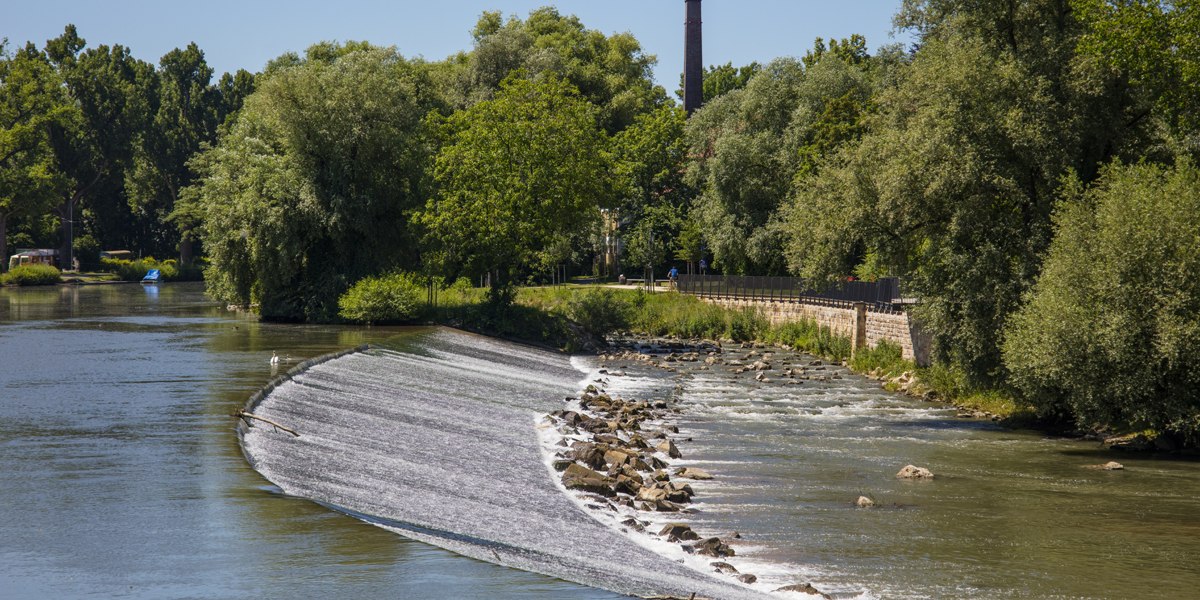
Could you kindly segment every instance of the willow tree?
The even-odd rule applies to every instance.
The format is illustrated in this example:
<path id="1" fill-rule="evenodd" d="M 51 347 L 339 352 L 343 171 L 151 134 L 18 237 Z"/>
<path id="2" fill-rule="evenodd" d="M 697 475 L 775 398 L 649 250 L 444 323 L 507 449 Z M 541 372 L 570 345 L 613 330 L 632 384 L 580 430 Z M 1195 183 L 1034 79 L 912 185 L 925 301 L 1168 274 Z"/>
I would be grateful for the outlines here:
<path id="1" fill-rule="evenodd" d="M 1200 281 L 1195 277 L 1200 265 L 1200 169 L 1187 159 L 1170 168 L 1150 164 L 1109 166 L 1086 193 L 1080 185 L 1069 186 L 1056 220 L 1058 232 L 1049 250 L 1045 266 L 1024 307 L 1015 316 L 1007 329 L 1004 355 L 1014 383 L 1043 414 L 1084 426 L 1123 430 L 1151 430 L 1174 435 L 1193 446 L 1200 442 Z"/>
<path id="2" fill-rule="evenodd" d="M 432 243 L 454 263 L 470 273 L 490 273 L 493 281 L 489 299 L 496 305 L 509 304 L 517 277 L 539 264 L 539 255 L 573 232 L 586 232 L 612 194 L 610 160 L 605 150 L 607 137 L 597 124 L 597 110 L 568 83 L 553 77 L 540 77 L 536 81 L 517 76 L 508 79 L 494 98 L 452 115 L 440 125 L 442 145 L 435 159 L 434 171 L 439 193 L 429 202 L 421 218 Z"/>
<path id="3" fill-rule="evenodd" d="M 430 94 L 421 69 L 392 50 L 370 47 L 323 59 L 300 60 L 272 71 L 246 100 L 239 117 L 219 143 L 190 164 L 202 175 L 185 196 L 186 211 L 201 222 L 201 235 L 211 263 L 205 275 L 211 294 L 235 304 L 257 303 L 266 319 L 322 321 L 336 319 L 338 297 L 357 279 L 398 267 L 413 268 L 419 261 L 411 215 L 429 196 L 425 173 L 429 155 L 422 133 L 422 119 L 439 104 Z"/>

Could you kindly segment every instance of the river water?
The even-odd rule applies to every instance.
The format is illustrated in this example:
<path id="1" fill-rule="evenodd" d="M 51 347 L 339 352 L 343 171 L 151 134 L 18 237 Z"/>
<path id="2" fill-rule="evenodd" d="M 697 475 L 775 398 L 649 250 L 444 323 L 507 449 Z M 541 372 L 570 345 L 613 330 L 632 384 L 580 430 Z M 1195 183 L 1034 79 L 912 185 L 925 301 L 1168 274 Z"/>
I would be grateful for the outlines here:
<path id="1" fill-rule="evenodd" d="M 621 591 L 643 591 L 638 582 L 656 578 L 730 597 L 743 595 L 679 565 L 668 550 L 622 536 L 564 503 L 528 441 L 539 423 L 531 415 L 554 406 L 585 378 L 599 378 L 600 360 L 562 357 L 437 329 L 373 329 L 262 324 L 216 307 L 194 284 L 124 285 L 0 291 L 0 597 L 173 597 L 618 598 L 622 595 L 522 570 L 530 569 Z M 681 365 L 682 374 L 622 363 L 603 365 L 624 374 L 605 377 L 609 392 L 630 397 L 678 397 L 681 462 L 714 472 L 715 480 L 695 483 L 698 513 L 688 516 L 696 530 L 717 534 L 739 531 L 737 566 L 762 578 L 746 594 L 804 580 L 843 597 L 1193 598 L 1200 587 L 1200 463 L 1163 457 L 1110 455 L 1087 443 L 1003 430 L 988 423 L 956 419 L 953 411 L 882 393 L 875 384 L 848 374 L 827 382 L 762 384 L 718 366 Z M 261 475 L 243 457 L 230 414 L 268 380 L 298 361 L 371 341 L 381 349 L 332 361 L 276 390 L 301 401 L 275 414 L 344 461 L 333 471 L 293 451 L 284 436 L 259 426 L 247 441 Z M 929 467 L 939 476 L 928 482 L 897 481 L 892 475 L 907 462 Z M 585 570 L 579 565 L 580 543 L 608 551 Z M 380 422 L 391 423 L 406 439 L 363 435 Z M 406 487 L 362 488 L 398 473 L 409 473 Z M 524 488 L 464 487 L 487 479 L 523 482 Z M 862 493 L 877 500 L 879 508 L 860 510 L 851 504 Z M 1127 470 L 1110 472 L 1086 468 L 1116 458 Z M 397 531 L 483 560 L 476 560 L 397 535 Z M 285 358 L 280 368 L 268 364 L 272 350 Z M 325 397 L 354 398 L 353 403 L 325 404 Z M 568 530 L 580 537 L 544 534 Z"/>

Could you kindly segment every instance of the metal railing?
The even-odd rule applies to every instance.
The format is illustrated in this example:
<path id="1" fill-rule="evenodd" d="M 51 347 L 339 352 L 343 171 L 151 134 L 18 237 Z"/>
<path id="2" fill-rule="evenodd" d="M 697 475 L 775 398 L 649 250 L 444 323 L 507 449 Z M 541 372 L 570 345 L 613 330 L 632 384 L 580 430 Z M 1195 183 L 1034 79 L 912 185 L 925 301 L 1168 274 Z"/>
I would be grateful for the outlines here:
<path id="1" fill-rule="evenodd" d="M 902 310 L 899 278 L 882 278 L 874 282 L 846 281 L 831 285 L 813 286 L 801 278 L 787 277 L 701 275 L 679 275 L 677 285 L 678 291 L 702 297 L 756 300 L 761 301 L 796 302 L 842 307 L 850 307 L 857 303 L 866 303 L 869 310 L 880 312 L 898 312 Z"/>

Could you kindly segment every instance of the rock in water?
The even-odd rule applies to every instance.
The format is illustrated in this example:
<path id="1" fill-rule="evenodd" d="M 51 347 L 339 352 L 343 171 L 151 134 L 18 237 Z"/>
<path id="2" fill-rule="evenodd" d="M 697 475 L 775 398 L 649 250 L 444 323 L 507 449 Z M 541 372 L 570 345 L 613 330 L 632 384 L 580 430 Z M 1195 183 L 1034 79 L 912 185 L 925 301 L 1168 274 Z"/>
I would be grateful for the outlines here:
<path id="1" fill-rule="evenodd" d="M 757 581 L 757 577 L 752 574 L 747 573 L 745 574 L 739 574 L 736 578 L 743 583 L 749 584 L 753 584 Z"/>
<path id="2" fill-rule="evenodd" d="M 859 496 L 855 504 L 859 508 L 870 508 L 875 505 L 874 501 L 869 498 L 865 496 Z"/>
<path id="3" fill-rule="evenodd" d="M 697 480 L 710 480 L 714 478 L 711 474 L 701 469 L 692 467 L 686 467 L 680 469 L 675 472 L 676 476 Z"/>
<path id="4" fill-rule="evenodd" d="M 673 442 L 668 439 L 660 443 L 656 448 L 657 450 L 666 454 L 671 458 L 681 458 L 682 455 Z"/>
<path id="5" fill-rule="evenodd" d="M 681 523 L 669 523 L 661 529 L 659 533 L 660 536 L 666 536 L 668 542 L 695 540 L 699 540 L 699 535 L 692 530 L 689 525 Z"/>
<path id="6" fill-rule="evenodd" d="M 564 472 L 562 479 L 564 486 L 569 489 L 575 489 L 607 496 L 615 495 L 611 486 L 612 480 L 597 472 L 577 464 L 571 464 Z"/>
<path id="7" fill-rule="evenodd" d="M 913 465 L 906 465 L 896 474 L 896 478 L 905 479 L 933 479 L 934 475 L 929 469 L 922 467 L 917 467 Z"/>
<path id="8" fill-rule="evenodd" d="M 802 584 L 796 584 L 782 587 L 773 591 L 778 592 L 784 591 L 788 592 L 799 592 L 818 596 L 827 600 L 831 600 L 831 596 L 818 590 L 809 583 Z"/>

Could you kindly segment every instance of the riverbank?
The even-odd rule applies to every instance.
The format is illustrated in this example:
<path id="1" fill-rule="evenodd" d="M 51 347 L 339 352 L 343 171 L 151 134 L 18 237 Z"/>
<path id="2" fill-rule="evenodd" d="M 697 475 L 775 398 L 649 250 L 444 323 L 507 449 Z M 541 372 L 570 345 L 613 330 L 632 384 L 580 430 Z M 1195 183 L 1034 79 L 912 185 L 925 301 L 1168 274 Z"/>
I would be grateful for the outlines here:
<path id="1" fill-rule="evenodd" d="M 850 340 L 812 322 L 791 322 L 774 326 L 753 309 L 731 309 L 712 305 L 690 296 L 670 292 L 654 293 L 604 286 L 557 286 L 519 289 L 515 304 L 506 311 L 488 311 L 480 291 L 475 298 L 461 292 L 447 296 L 447 301 L 433 310 L 431 322 L 568 351 L 599 351 L 605 347 L 605 338 L 616 334 L 675 339 L 694 342 L 709 340 L 721 343 L 757 343 L 810 354 L 821 359 L 847 365 L 852 371 L 879 381 L 883 389 L 931 401 L 944 402 L 961 409 L 962 417 L 991 419 L 1011 426 L 1053 429 L 1049 424 L 1040 423 L 1030 408 L 1002 390 L 975 389 L 967 385 L 961 374 L 944 366 L 919 368 L 911 361 L 904 360 L 899 346 L 885 343 L 853 353 Z"/>

